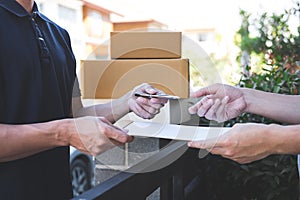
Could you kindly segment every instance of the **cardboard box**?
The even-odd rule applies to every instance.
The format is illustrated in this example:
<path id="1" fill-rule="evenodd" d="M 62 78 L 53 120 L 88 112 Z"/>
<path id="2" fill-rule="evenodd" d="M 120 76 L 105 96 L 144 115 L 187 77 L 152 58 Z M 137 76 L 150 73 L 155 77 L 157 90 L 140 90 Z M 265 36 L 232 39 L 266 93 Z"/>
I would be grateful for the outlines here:
<path id="1" fill-rule="evenodd" d="M 128 59 L 151 58 L 149 59 L 162 58 L 181 58 L 181 32 L 141 32 L 135 31 L 137 32 L 111 32 L 110 45 L 110 50 L 111 58 L 116 59 L 124 58 Z"/>
<path id="2" fill-rule="evenodd" d="M 127 60 L 122 59 L 120 60 L 86 60 L 81 62 L 81 77 L 80 81 L 83 98 L 95 99 L 100 98 L 104 99 L 107 98 L 112 99 L 121 97 L 136 86 L 144 83 L 148 83 L 161 90 L 166 93 L 178 96 L 186 99 L 189 95 L 189 63 L 188 59 L 149 59 Z"/>

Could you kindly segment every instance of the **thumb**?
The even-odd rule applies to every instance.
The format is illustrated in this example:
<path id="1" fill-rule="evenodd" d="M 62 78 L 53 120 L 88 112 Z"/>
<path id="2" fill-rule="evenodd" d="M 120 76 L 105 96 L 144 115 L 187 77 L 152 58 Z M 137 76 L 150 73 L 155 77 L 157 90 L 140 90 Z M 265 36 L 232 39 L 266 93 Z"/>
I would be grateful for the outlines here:
<path id="1" fill-rule="evenodd" d="M 149 94 L 154 94 L 158 93 L 158 90 L 155 89 L 151 86 L 149 86 L 145 88 L 145 92 Z"/>

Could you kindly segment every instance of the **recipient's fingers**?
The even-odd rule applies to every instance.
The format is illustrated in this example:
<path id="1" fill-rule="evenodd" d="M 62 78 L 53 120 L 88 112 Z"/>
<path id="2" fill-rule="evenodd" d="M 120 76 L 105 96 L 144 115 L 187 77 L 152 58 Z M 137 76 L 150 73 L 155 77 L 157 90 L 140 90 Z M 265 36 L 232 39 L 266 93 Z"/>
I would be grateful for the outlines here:
<path id="1" fill-rule="evenodd" d="M 221 101 L 218 99 L 216 99 L 214 103 L 210 108 L 205 115 L 205 119 L 206 118 L 209 120 L 216 120 L 216 113 L 218 109 L 221 104 Z"/>
<path id="2" fill-rule="evenodd" d="M 218 122 L 222 122 L 226 120 L 228 120 L 229 117 L 227 115 L 225 110 L 225 106 L 227 105 L 229 101 L 229 98 L 230 97 L 226 96 L 222 99 L 221 103 L 220 107 L 219 105 L 217 112 L 216 110 L 216 115 L 217 119 L 216 119 Z"/>
<path id="3" fill-rule="evenodd" d="M 213 102 L 210 101 L 209 103 L 209 97 L 210 99 L 211 95 L 209 95 L 203 98 L 199 101 L 193 106 L 190 107 L 188 111 L 189 111 L 190 114 L 194 114 L 199 113 L 197 114 L 201 117 L 204 116 L 204 115 L 210 107 L 209 105 Z"/>
<path id="4" fill-rule="evenodd" d="M 222 147 L 222 145 L 218 143 L 217 139 L 208 139 L 210 140 L 200 141 L 192 141 L 188 142 L 188 146 L 192 148 L 206 149 L 210 149 L 218 147 Z"/>
<path id="5" fill-rule="evenodd" d="M 219 136 L 204 140 L 196 141 L 192 141 L 188 142 L 188 146 L 194 148 L 206 149 L 219 148 L 225 148 L 231 145 L 232 143 L 232 142 L 228 136 L 230 134 L 221 134 L 223 135 L 219 135 Z"/>
<path id="6" fill-rule="evenodd" d="M 199 108 L 197 112 L 198 116 L 201 117 L 205 116 L 205 115 L 209 109 L 210 109 L 214 102 L 213 99 L 207 99 L 206 101 L 202 101 L 202 104 Z"/>
<path id="7" fill-rule="evenodd" d="M 196 104 L 190 107 L 189 108 L 188 110 L 190 114 L 196 114 L 198 110 L 201 105 L 201 102 L 197 102 Z"/>

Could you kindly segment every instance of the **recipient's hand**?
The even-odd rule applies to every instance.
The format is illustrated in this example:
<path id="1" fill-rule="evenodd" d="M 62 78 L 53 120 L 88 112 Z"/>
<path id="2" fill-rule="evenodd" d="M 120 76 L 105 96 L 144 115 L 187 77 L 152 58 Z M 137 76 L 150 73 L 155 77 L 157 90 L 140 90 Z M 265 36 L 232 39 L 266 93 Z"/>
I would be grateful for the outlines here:
<path id="1" fill-rule="evenodd" d="M 75 118 L 71 120 L 68 120 L 69 133 L 71 133 L 69 139 L 69 145 L 73 146 L 79 150 L 85 153 L 95 156 L 117 145 L 121 145 L 127 142 L 132 141 L 132 137 L 128 135 L 126 131 L 119 128 L 110 123 L 109 121 L 102 117 L 82 117 L 80 118 Z"/>
<path id="2" fill-rule="evenodd" d="M 247 105 L 246 104 L 242 91 L 238 88 L 232 86 L 221 84 L 216 84 L 200 89 L 191 95 L 194 97 L 204 97 L 200 101 L 193 106 L 189 108 L 190 114 L 196 114 L 201 117 L 204 117 L 210 120 L 214 120 L 218 122 L 223 122 L 236 117 L 242 113 L 245 109 Z"/>
<path id="3" fill-rule="evenodd" d="M 153 94 L 158 94 L 162 93 L 161 91 L 154 88 L 150 85 L 145 83 L 134 88 L 128 101 L 129 109 L 137 115 L 145 119 L 152 119 L 155 115 L 159 113 L 161 108 L 166 104 L 168 100 L 167 99 L 151 98 L 152 99 L 141 97 L 136 97 L 134 94 L 135 92 Z"/>
<path id="4" fill-rule="evenodd" d="M 273 153 L 274 149 L 276 149 L 276 137 L 269 136 L 270 130 L 270 125 L 248 123 L 250 124 L 237 124 L 232 127 L 230 131 L 216 139 L 212 139 L 205 141 L 197 141 L 189 142 L 187 146 L 195 148 L 206 149 L 213 154 L 217 154 L 240 163 L 247 163 L 261 159 Z"/>

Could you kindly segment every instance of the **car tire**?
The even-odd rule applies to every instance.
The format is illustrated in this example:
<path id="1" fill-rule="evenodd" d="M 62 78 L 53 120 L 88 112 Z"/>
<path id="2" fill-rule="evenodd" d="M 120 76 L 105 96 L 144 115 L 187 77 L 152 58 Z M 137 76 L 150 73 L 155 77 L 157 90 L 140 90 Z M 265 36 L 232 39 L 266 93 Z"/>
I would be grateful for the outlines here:
<path id="1" fill-rule="evenodd" d="M 91 188 L 91 171 L 90 171 L 88 163 L 83 160 L 84 159 L 75 159 L 71 164 L 71 175 L 72 179 L 73 195 L 76 196 L 77 196 L 81 194 Z"/>

